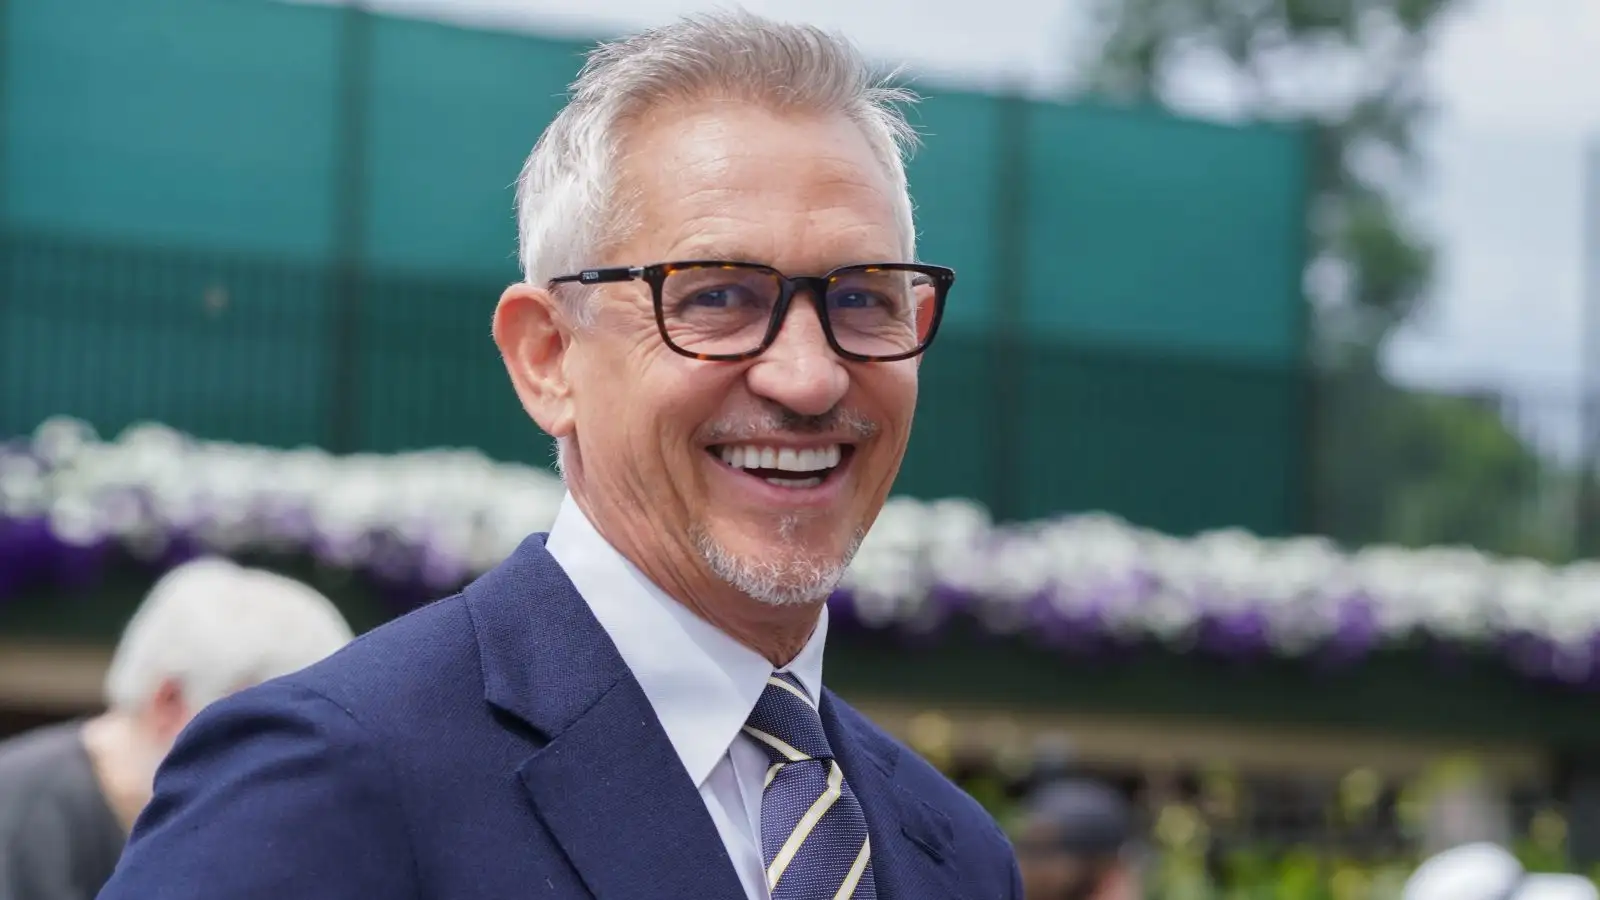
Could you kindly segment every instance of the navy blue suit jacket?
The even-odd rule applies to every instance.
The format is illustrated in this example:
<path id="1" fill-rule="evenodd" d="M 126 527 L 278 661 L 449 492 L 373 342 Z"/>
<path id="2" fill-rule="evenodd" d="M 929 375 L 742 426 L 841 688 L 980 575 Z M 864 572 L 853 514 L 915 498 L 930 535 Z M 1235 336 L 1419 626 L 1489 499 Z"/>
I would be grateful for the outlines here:
<path id="1" fill-rule="evenodd" d="M 494 900 L 594 897 L 598 900 L 743 900 L 742 888 L 708 812 L 636 680 L 538 535 L 527 540 L 507 561 L 460 593 L 376 629 L 317 666 L 235 695 L 206 709 L 184 732 L 157 775 L 155 799 L 144 811 L 102 900 Z M 884 900 L 1021 900 L 1011 847 L 993 821 L 972 799 L 830 692 L 820 704 L 826 731 L 868 818 L 878 896 Z"/>

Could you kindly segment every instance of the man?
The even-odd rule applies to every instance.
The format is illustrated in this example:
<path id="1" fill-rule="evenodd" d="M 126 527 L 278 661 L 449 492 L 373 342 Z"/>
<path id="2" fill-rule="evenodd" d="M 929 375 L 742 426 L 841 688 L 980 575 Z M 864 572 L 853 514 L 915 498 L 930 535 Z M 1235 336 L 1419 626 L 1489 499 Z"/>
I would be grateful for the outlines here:
<path id="1" fill-rule="evenodd" d="M 538 141 L 519 182 L 522 281 L 503 293 L 493 331 L 522 405 L 557 440 L 569 495 L 548 537 L 538 534 L 467 590 L 372 632 L 327 663 L 218 705 L 179 742 L 104 900 L 591 897 L 607 900 L 1016 897 L 1020 889 L 1008 841 L 974 801 L 821 686 L 826 599 L 886 498 L 907 443 L 916 396 L 918 355 L 932 339 L 952 273 L 919 265 L 900 149 L 912 132 L 856 50 L 830 34 L 734 13 L 690 19 L 594 51 L 566 107 Z"/>
<path id="2" fill-rule="evenodd" d="M 1136 900 L 1143 895 L 1133 855 L 1135 840 L 1131 811 L 1125 799 L 1110 787 L 1094 781 L 1075 779 L 1046 785 L 1028 800 L 1018 847 L 1027 900 Z"/>
<path id="3" fill-rule="evenodd" d="M 1598 900 L 1600 894 L 1590 880 L 1579 875 L 1527 873 L 1519 861 L 1508 851 L 1494 843 L 1476 842 L 1446 850 L 1431 857 L 1416 870 L 1404 888 L 1403 900 Z"/>
<path id="4" fill-rule="evenodd" d="M 116 650 L 106 679 L 107 712 L 88 720 L 43 728 L 0 743 L 0 900 L 92 900 L 112 874 L 130 827 L 151 796 L 157 765 L 198 709 L 242 687 L 288 673 L 324 658 L 350 640 L 350 629 L 332 604 L 308 587 L 267 572 L 244 569 L 221 559 L 204 559 L 178 567 L 159 580 L 127 626 Z"/>

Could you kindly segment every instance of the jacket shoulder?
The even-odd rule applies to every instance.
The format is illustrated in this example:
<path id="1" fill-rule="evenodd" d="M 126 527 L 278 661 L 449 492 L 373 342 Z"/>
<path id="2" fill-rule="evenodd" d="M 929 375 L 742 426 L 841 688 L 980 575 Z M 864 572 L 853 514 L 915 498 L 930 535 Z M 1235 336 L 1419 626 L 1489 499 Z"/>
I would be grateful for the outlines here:
<path id="1" fill-rule="evenodd" d="M 992 815 L 970 795 L 909 747 L 881 728 L 853 707 L 832 694 L 830 700 L 842 724 L 858 739 L 877 745 L 880 756 L 892 757 L 894 782 L 918 801 L 946 817 L 959 841 L 972 855 L 967 862 L 1004 879 L 1015 879 L 1016 862 L 1011 843 Z"/>
<path id="2" fill-rule="evenodd" d="M 478 650 L 473 628 L 462 595 L 458 594 L 434 602 L 362 634 L 335 653 L 312 666 L 268 683 L 298 688 L 325 697 L 368 727 L 380 727 L 388 720 L 413 722 L 416 710 L 446 702 L 481 701 L 483 692 Z"/>

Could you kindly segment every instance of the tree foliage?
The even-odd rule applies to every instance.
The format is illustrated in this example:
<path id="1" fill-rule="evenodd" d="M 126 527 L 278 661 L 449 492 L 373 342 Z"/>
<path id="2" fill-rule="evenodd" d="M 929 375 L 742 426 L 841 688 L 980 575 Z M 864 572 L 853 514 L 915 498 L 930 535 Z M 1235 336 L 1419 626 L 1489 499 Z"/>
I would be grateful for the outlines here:
<path id="1" fill-rule="evenodd" d="M 1352 368 L 1321 374 L 1314 496 L 1319 528 L 1352 544 L 1391 542 L 1407 545 L 1460 544 L 1506 554 L 1558 557 L 1571 551 L 1540 518 L 1549 473 L 1521 436 L 1508 426 L 1497 396 L 1450 396 L 1398 389 L 1371 369 Z"/>

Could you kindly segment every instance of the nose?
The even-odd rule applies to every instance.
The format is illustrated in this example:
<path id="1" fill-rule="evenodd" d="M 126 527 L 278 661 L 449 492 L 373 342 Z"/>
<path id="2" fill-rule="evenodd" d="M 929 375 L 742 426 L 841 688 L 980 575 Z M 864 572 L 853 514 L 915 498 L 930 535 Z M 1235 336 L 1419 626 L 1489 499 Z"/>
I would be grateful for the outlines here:
<path id="1" fill-rule="evenodd" d="M 773 344 L 756 361 L 747 372 L 747 383 L 754 393 L 801 415 L 823 415 L 839 404 L 849 388 L 850 376 L 842 361 L 828 344 L 815 308 L 806 296 L 796 296 Z"/>

